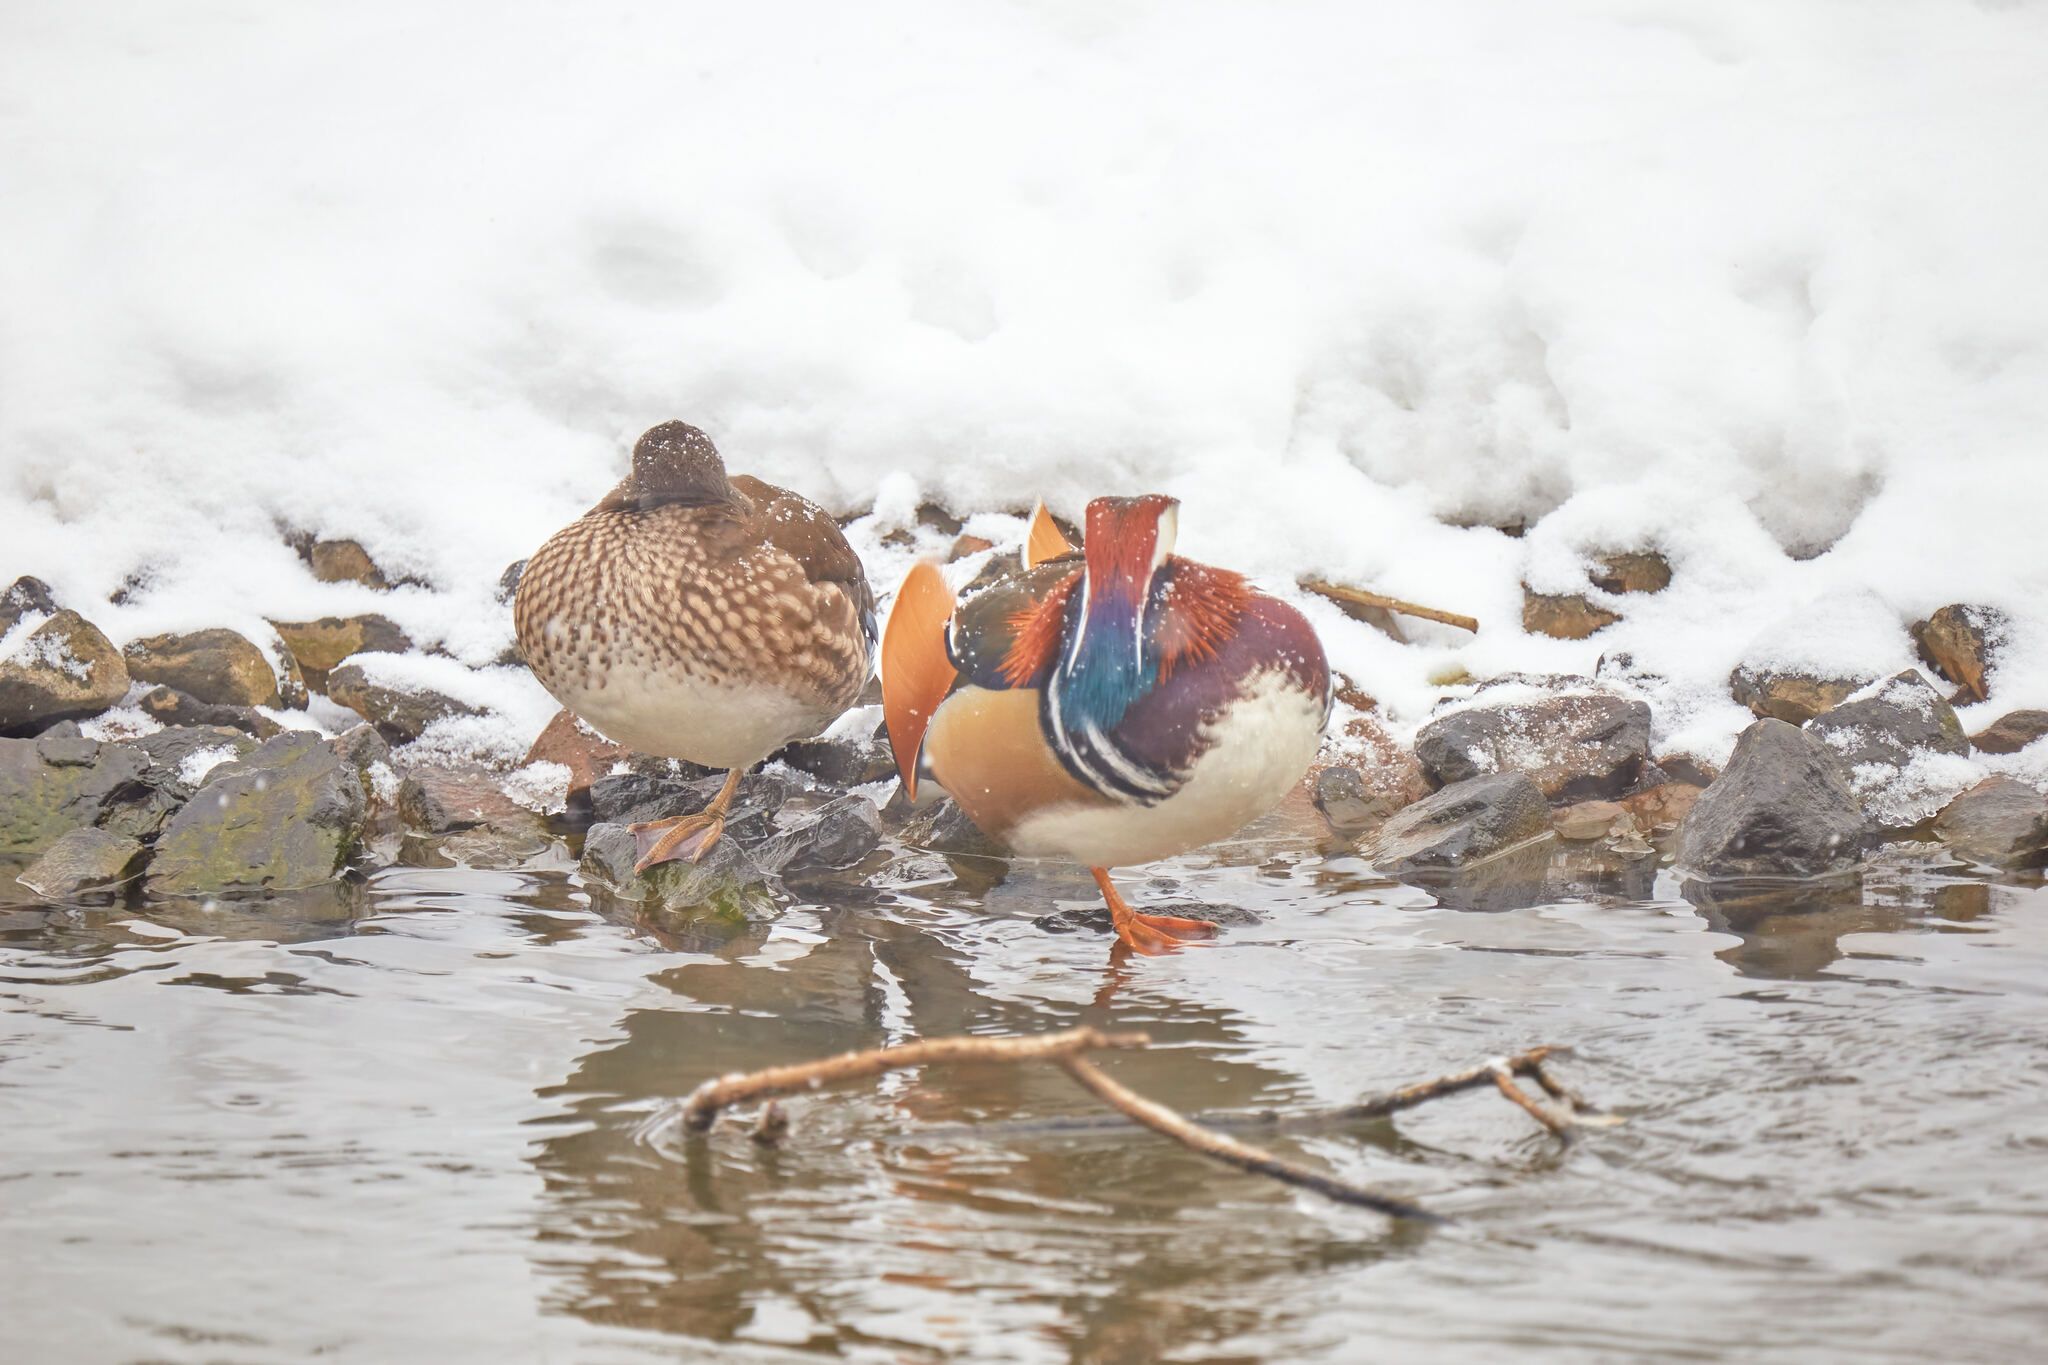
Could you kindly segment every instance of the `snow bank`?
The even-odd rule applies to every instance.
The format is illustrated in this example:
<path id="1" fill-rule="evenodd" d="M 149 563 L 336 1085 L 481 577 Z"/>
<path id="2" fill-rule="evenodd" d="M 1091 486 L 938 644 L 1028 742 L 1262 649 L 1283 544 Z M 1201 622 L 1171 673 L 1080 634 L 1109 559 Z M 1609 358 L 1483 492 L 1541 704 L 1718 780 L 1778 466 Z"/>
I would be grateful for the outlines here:
<path id="1" fill-rule="evenodd" d="M 878 542 L 929 498 L 962 513 L 1021 513 L 1038 494 L 1072 517 L 1093 494 L 1160 489 L 1183 498 L 1182 549 L 1286 587 L 1310 573 L 1479 616 L 1479 637 L 1421 624 L 1405 649 L 1310 601 L 1335 661 L 1412 730 L 1452 675 L 1588 670 L 1605 649 L 1632 653 L 1666 741 L 1723 751 L 1744 714 L 1726 700 L 1726 673 L 1753 646 L 1900 667 L 1904 623 L 1954 599 L 2002 607 L 2016 623 L 1995 703 L 1963 713 L 1972 730 L 2009 706 L 2048 706 L 2048 556 L 2037 543 L 2048 487 L 2048 184 L 2035 172 L 2048 119 L 2048 10 L 1986 3 L 1443 3 L 866 5 L 107 3 L 23 0 L 0 13 L 0 461 L 0 582 L 33 571 L 120 641 L 157 631 L 378 611 L 467 664 L 489 664 L 510 636 L 497 576 L 616 480 L 636 432 L 672 415 L 706 426 L 738 467 L 793 485 L 839 512 L 877 508 L 855 535 L 885 589 L 909 557 Z M 1519 586 L 1580 591 L 1592 550 L 1662 550 L 1675 583 L 1584 643 L 1523 636 Z M 402 589 L 313 582 L 280 528 L 359 539 Z"/>

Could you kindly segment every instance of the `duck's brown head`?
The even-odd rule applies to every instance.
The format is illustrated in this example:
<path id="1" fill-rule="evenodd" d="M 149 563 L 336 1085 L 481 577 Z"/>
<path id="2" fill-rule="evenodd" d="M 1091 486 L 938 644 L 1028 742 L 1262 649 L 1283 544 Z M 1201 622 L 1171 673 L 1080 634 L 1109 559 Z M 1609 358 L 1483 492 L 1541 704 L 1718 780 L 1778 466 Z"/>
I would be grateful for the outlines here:
<path id="1" fill-rule="evenodd" d="M 702 505 L 742 501 L 728 479 L 723 461 L 709 437 L 697 428 L 677 419 L 656 425 L 641 436 L 633 449 L 633 474 L 629 482 L 635 500 L 642 511 L 669 504 Z"/>

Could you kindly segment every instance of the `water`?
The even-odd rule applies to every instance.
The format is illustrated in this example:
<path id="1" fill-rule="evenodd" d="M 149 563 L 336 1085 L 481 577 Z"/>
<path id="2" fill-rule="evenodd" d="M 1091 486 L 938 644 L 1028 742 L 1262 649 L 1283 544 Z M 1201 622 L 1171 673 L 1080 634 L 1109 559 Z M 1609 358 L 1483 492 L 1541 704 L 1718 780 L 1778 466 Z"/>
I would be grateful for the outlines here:
<path id="1" fill-rule="evenodd" d="M 1630 898 L 1594 894 L 1511 910 L 1458 909 L 1297 839 L 1273 835 L 1126 877 L 1135 899 L 1249 908 L 1220 946 L 1115 966 L 1099 932 L 1052 933 L 1032 920 L 1094 899 L 1078 871 L 914 857 L 814 886 L 772 925 L 648 923 L 582 886 L 564 847 L 515 867 L 399 866 L 351 894 L 266 906 L 0 907 L 0 1358 L 9 1361 L 982 1361 L 2011 1360 L 2033 1355 L 2048 1323 L 2048 895 L 2037 876 L 1988 882 L 1925 854 L 1895 857 L 1849 897 L 1800 906 L 1693 906 L 1665 876 Z M 1543 1041 L 1577 1046 L 1562 1074 L 1630 1120 L 1565 1149 L 1497 1096 L 1477 1091 L 1371 1124 L 1274 1140 L 1277 1151 L 1457 1217 L 1448 1231 L 1403 1226 L 1210 1164 L 1136 1127 L 1049 1133 L 1031 1122 L 1099 1108 L 1053 1068 L 899 1074 L 876 1086 L 794 1101 L 791 1141 L 762 1151 L 735 1128 L 700 1141 L 636 1134 L 661 1104 L 714 1073 L 924 1035 L 1039 1032 L 1079 1023 L 1150 1030 L 1155 1049 L 1103 1059 L 1115 1076 L 1183 1110 L 1325 1107 Z"/>

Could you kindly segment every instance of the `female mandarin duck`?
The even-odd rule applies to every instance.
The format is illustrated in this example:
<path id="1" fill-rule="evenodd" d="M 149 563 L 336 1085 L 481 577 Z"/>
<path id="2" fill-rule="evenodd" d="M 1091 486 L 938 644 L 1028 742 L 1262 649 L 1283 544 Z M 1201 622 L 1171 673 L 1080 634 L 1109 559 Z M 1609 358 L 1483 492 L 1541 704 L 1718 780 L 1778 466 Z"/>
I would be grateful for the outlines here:
<path id="1" fill-rule="evenodd" d="M 749 476 L 729 477 L 711 440 L 694 427 L 673 420 L 647 431 L 634 446 L 632 473 L 586 515 L 551 538 L 529 561 L 519 582 L 515 610 L 517 637 L 534 675 L 559 701 L 603 734 L 632 750 L 730 769 L 722 789 L 703 813 L 633 826 L 642 848 L 638 871 L 668 859 L 697 860 L 721 835 L 743 772 L 792 739 L 818 733 L 855 700 L 866 682 L 875 638 L 874 602 L 860 562 L 828 515 L 798 495 Z"/>
<path id="2" fill-rule="evenodd" d="M 1212 922 L 1135 913 L 1118 894 L 1107 869 L 1167 857 L 1228 835 L 1274 806 L 1302 776 L 1316 753 L 1330 707 L 1329 670 L 1314 629 L 1295 609 L 1250 587 L 1241 575 L 1173 556 L 1178 503 L 1169 497 L 1098 498 L 1087 506 L 1084 555 L 1075 553 L 1039 507 L 1020 571 L 958 605 L 934 565 L 915 566 L 893 605 L 881 644 L 885 716 L 903 782 L 914 798 L 920 773 L 937 782 L 979 827 L 1021 855 L 1069 857 L 1090 867 L 1123 943 L 1144 954 L 1171 951 L 1180 940 L 1214 936 Z"/>

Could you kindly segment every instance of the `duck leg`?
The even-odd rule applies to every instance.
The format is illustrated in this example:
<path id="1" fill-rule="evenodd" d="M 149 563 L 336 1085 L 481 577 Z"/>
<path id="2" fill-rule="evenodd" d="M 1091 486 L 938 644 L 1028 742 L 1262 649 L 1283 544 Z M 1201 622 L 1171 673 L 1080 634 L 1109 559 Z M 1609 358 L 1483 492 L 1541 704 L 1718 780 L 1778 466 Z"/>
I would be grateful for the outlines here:
<path id="1" fill-rule="evenodd" d="M 1221 927 L 1213 922 L 1170 916 L 1140 914 L 1129 907 L 1115 887 L 1106 868 L 1095 867 L 1090 870 L 1109 907 L 1117 935 L 1123 943 L 1141 954 L 1158 955 L 1176 951 L 1183 941 L 1213 938 Z"/>
<path id="2" fill-rule="evenodd" d="M 730 770 L 718 794 L 704 810 L 695 814 L 635 824 L 629 827 L 642 854 L 635 866 L 636 874 L 666 861 L 679 860 L 695 862 L 720 838 L 735 798 L 744 769 L 737 766 Z"/>

